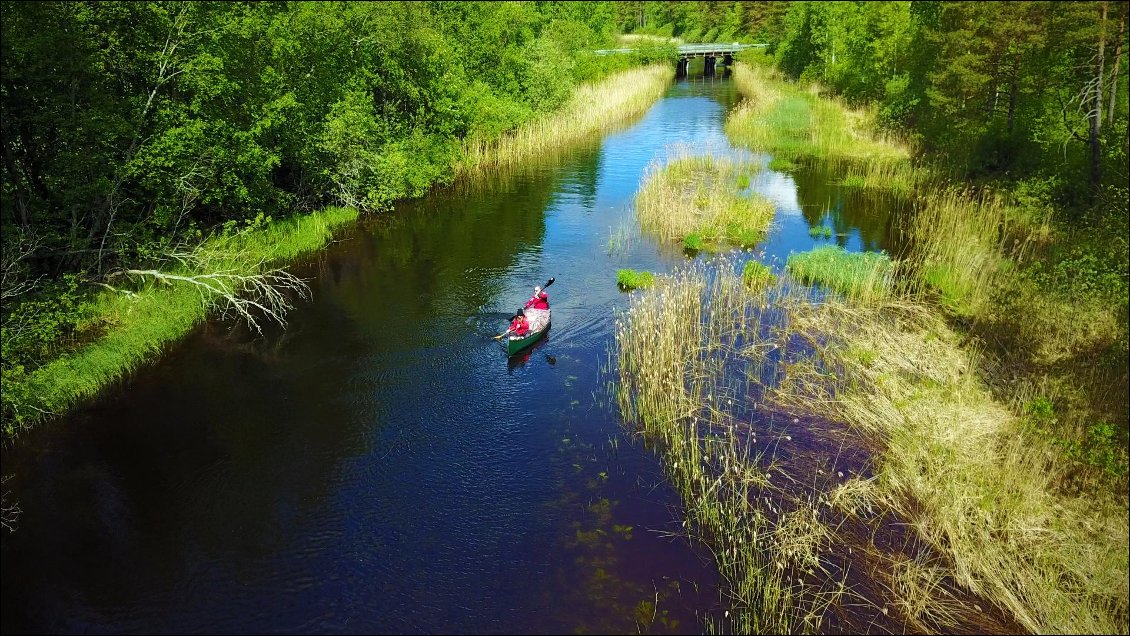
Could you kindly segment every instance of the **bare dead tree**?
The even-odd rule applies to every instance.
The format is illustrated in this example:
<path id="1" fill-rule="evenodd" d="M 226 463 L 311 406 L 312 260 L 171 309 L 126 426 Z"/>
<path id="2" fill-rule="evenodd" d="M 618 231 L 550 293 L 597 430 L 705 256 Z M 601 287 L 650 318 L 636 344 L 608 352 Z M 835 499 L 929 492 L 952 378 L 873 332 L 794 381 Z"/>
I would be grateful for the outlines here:
<path id="1" fill-rule="evenodd" d="M 29 231 L 21 229 L 11 231 L 10 236 L 14 237 L 6 241 L 0 254 L 0 302 L 7 303 L 35 288 L 42 276 L 32 279 L 27 278 L 24 269 L 25 260 L 41 247 L 41 240 Z"/>
<path id="2" fill-rule="evenodd" d="M 1117 36 L 1115 40 L 1115 48 L 1113 69 L 1110 82 L 1108 106 L 1109 110 L 1108 121 L 1113 123 L 1116 111 L 1117 93 L 1118 78 L 1122 53 L 1122 41 L 1125 34 L 1126 18 L 1126 14 L 1127 10 L 1124 2 L 1119 2 L 1114 5 L 1118 8 L 1119 16 L 1119 27 Z"/>
<path id="3" fill-rule="evenodd" d="M 22 511 L 18 503 L 10 503 L 8 499 L 11 492 L 5 489 L 0 496 L 0 526 L 12 533 L 17 529 L 18 521 Z M 2 484 L 6 484 L 12 476 L 10 475 L 2 478 Z"/>
<path id="4" fill-rule="evenodd" d="M 143 129 L 158 92 L 169 82 L 184 71 L 184 67 L 178 67 L 177 49 L 195 34 L 185 34 L 187 22 L 189 3 L 183 3 L 172 19 L 170 29 L 158 58 L 157 76 L 149 93 L 146 102 L 138 116 L 131 142 L 125 153 L 120 173 L 116 175 L 106 201 L 106 209 L 108 216 L 97 254 L 98 270 L 102 270 L 102 257 L 107 239 L 119 207 L 128 200 L 119 198 L 119 193 L 124 183 L 130 175 L 132 159 L 137 151 Z M 97 216 L 90 229 L 88 241 L 93 239 L 100 226 Z"/>
<path id="5" fill-rule="evenodd" d="M 122 269 L 112 272 L 105 277 L 106 281 L 97 284 L 116 292 L 130 294 L 134 292 L 111 285 L 109 281 L 122 277 L 153 280 L 163 284 L 187 284 L 198 293 L 205 304 L 220 312 L 222 317 L 242 320 L 258 333 L 262 334 L 261 316 L 286 327 L 286 312 L 292 309 L 291 296 L 296 295 L 303 299 L 310 299 L 310 289 L 306 282 L 281 268 L 265 269 L 265 262 L 233 264 L 214 270 L 217 255 L 198 252 L 180 252 L 169 254 L 170 259 L 180 264 L 179 272 L 154 269 Z"/>

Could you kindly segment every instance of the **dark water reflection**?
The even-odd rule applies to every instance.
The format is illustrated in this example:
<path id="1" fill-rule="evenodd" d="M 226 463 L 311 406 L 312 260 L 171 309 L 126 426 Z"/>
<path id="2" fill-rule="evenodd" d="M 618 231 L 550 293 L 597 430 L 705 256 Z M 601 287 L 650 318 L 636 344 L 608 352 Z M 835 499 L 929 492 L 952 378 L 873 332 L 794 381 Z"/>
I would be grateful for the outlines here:
<path id="1" fill-rule="evenodd" d="M 289 328 L 257 337 L 229 324 L 208 323 L 154 364 L 66 420 L 34 432 L 3 454 L 3 471 L 24 512 L 18 533 L 3 536 L 3 632 L 573 632 L 699 632 L 705 615 L 721 611 L 717 570 L 703 551 L 665 533 L 678 531 L 678 497 L 664 482 L 656 458 L 624 435 L 613 413 L 600 403 L 615 312 L 628 304 L 614 283 L 617 267 L 669 271 L 685 258 L 639 234 L 630 205 L 647 163 L 677 140 L 728 147 L 720 124 L 739 97 L 728 79 L 682 80 L 640 120 L 549 165 L 533 165 L 473 188 L 452 188 L 400 206 L 393 216 L 363 222 L 299 269 L 311 281 L 315 299 L 291 312 Z M 766 170 L 752 186 L 778 201 L 779 223 L 764 245 L 767 262 L 821 242 L 807 233 L 825 214 L 852 250 L 885 247 L 885 218 L 814 172 L 791 176 Z M 532 289 L 552 275 L 553 333 L 523 356 L 508 359 L 492 339 Z"/>

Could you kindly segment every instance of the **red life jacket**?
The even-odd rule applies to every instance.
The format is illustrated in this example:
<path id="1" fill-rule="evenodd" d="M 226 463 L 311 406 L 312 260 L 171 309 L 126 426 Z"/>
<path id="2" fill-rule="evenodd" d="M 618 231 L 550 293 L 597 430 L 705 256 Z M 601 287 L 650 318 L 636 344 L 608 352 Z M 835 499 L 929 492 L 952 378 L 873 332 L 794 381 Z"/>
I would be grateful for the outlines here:
<path id="1" fill-rule="evenodd" d="M 529 330 L 529 325 L 527 319 L 523 316 L 518 316 L 511 322 L 510 328 L 515 335 L 525 335 Z"/>
<path id="2" fill-rule="evenodd" d="M 537 296 L 531 297 L 523 308 L 548 309 L 548 295 L 543 291 Z"/>

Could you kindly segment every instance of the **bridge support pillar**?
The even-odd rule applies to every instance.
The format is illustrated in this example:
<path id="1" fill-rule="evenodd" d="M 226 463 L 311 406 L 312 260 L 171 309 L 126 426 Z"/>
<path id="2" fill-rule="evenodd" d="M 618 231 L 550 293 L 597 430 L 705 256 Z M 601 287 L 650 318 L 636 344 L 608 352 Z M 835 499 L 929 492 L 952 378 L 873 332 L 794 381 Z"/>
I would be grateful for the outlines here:
<path id="1" fill-rule="evenodd" d="M 689 59 L 685 58 L 680 58 L 677 62 L 676 77 L 681 78 L 686 77 L 688 73 L 689 63 Z"/>
<path id="2" fill-rule="evenodd" d="M 714 76 L 716 58 L 712 56 L 706 56 L 704 62 L 705 60 L 704 74 L 707 76 Z"/>

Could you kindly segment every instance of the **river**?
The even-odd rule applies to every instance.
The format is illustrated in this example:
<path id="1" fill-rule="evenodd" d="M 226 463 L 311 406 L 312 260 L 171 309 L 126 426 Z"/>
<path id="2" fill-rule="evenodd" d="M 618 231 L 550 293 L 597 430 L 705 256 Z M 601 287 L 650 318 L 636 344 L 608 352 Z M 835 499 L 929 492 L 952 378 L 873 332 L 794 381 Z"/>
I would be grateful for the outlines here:
<path id="1" fill-rule="evenodd" d="M 696 632 L 726 607 L 710 552 L 682 537 L 678 495 L 664 481 L 657 457 L 623 428 L 605 396 L 615 317 L 628 303 L 615 281 L 618 267 L 669 272 L 687 258 L 676 245 L 659 245 L 639 233 L 631 203 L 647 164 L 677 141 L 731 153 L 721 126 L 739 97 L 729 79 L 694 77 L 678 81 L 644 116 L 617 131 L 477 185 L 442 189 L 343 232 L 332 246 L 294 267 L 311 285 L 314 298 L 291 311 L 287 329 L 269 328 L 263 337 L 219 320 L 203 325 L 155 362 L 66 418 L 26 434 L 2 455 L 6 486 L 23 511 L 17 532 L 3 535 L 3 632 L 241 632 L 423 633 Z M 777 222 L 755 255 L 780 270 L 786 255 L 826 241 L 809 236 L 809 227 L 826 221 L 838 233 L 831 240 L 853 250 L 886 248 L 890 242 L 886 211 L 831 184 L 828 175 L 808 170 L 792 175 L 764 169 L 751 186 L 777 203 Z M 549 276 L 553 324 L 546 338 L 525 355 L 509 359 L 491 337 L 504 329 L 509 315 Z M 765 166 L 768 156 L 748 155 Z"/>

